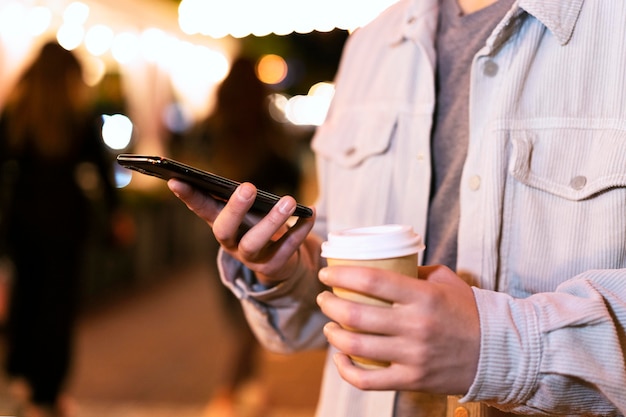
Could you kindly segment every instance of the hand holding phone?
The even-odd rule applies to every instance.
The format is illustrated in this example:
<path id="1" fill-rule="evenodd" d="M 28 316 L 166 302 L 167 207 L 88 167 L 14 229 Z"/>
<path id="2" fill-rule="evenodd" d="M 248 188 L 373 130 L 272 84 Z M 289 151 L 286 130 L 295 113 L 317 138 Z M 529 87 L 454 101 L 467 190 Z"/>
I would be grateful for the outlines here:
<path id="1" fill-rule="evenodd" d="M 264 215 L 255 213 L 250 208 L 255 200 L 257 189 L 251 184 L 244 184 L 238 187 L 227 203 L 223 203 L 184 182 L 176 180 L 168 183 L 170 189 L 187 207 L 212 228 L 214 236 L 226 254 L 238 260 L 255 274 L 257 280 L 265 286 L 272 286 L 290 278 L 300 267 L 301 259 L 310 259 L 310 256 L 301 257 L 302 251 L 313 250 L 312 258 L 315 252 L 315 245 L 319 246 L 318 238 L 311 237 L 311 244 L 304 245 L 315 222 L 313 217 L 305 218 L 299 216 L 295 222 L 288 221 L 297 204 L 292 198 L 283 197 L 280 201 L 269 213 Z"/>
<path id="2" fill-rule="evenodd" d="M 116 161 L 123 167 L 148 175 L 167 180 L 174 178 L 187 183 L 196 188 L 203 190 L 218 200 L 227 201 L 240 183 L 232 180 L 165 157 L 131 154 L 119 154 Z M 279 200 L 281 196 L 259 189 L 252 210 L 265 215 Z M 313 215 L 311 208 L 298 204 L 294 216 L 307 218 Z"/>

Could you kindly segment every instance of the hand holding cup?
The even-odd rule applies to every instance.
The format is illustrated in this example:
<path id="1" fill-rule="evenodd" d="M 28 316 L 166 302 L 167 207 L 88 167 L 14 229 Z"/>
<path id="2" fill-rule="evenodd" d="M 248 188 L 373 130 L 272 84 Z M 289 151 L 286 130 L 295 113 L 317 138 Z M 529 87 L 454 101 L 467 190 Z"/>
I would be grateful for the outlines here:
<path id="1" fill-rule="evenodd" d="M 330 233 L 327 241 L 322 244 L 322 256 L 326 258 L 329 266 L 341 265 L 352 266 L 362 266 L 389 270 L 417 278 L 418 255 L 424 248 L 421 237 L 409 226 L 392 224 L 379 226 L 351 229 Z M 388 301 L 365 294 L 334 286 L 333 293 L 341 298 L 361 303 L 386 307 L 391 305 Z M 388 366 L 389 363 L 356 356 L 351 356 L 352 361 L 357 365 L 369 369 L 374 369 Z"/>

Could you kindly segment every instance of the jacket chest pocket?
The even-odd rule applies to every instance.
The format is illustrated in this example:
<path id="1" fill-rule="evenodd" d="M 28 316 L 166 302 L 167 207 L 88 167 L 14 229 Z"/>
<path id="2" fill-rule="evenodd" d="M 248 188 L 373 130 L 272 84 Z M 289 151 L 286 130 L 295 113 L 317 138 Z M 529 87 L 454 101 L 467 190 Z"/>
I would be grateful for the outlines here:
<path id="1" fill-rule="evenodd" d="M 335 118 L 339 120 L 335 123 L 328 123 L 320 126 L 312 146 L 318 155 L 345 169 L 356 169 L 369 159 L 385 153 L 390 146 L 391 138 L 397 119 L 397 112 L 385 111 L 377 106 L 369 106 L 343 112 Z"/>
<path id="2" fill-rule="evenodd" d="M 624 268 L 626 264 L 626 131 L 611 129 L 585 129 L 558 128 L 516 132 L 511 134 L 512 148 L 505 198 L 503 246 L 509 260 L 502 268 L 508 272 L 510 290 L 519 295 L 551 290 L 562 281 L 586 270 L 598 268 Z M 531 288 L 519 282 L 535 282 Z"/>
<path id="3" fill-rule="evenodd" d="M 397 112 L 387 111 L 376 106 L 364 106 L 336 114 L 336 123 L 328 123 L 320 127 L 312 144 L 318 160 L 318 171 L 320 184 L 324 189 L 321 211 L 332 221 L 328 230 L 359 226 L 364 224 L 379 223 L 384 220 L 391 192 L 389 184 L 393 183 L 393 170 L 395 146 L 394 139 L 397 121 Z"/>

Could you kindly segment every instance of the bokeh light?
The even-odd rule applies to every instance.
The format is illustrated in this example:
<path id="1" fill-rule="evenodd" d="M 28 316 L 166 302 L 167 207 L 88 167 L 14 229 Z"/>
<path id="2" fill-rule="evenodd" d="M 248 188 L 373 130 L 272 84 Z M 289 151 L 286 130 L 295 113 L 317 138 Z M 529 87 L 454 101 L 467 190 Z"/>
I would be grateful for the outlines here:
<path id="1" fill-rule="evenodd" d="M 132 171 L 128 169 L 122 167 L 117 164 L 114 164 L 114 176 L 115 186 L 118 188 L 123 188 L 129 185 L 132 179 Z"/>
<path id="2" fill-rule="evenodd" d="M 130 144 L 131 136 L 132 138 L 133 125 L 131 121 L 127 116 L 120 114 L 115 114 L 113 115 L 103 115 L 102 137 L 105 144 L 110 148 L 116 150 L 121 150 L 126 148 Z"/>
<path id="3" fill-rule="evenodd" d="M 139 41 L 140 50 L 143 57 L 149 62 L 157 62 L 162 45 L 166 42 L 167 36 L 165 32 L 157 28 L 147 28 L 141 33 Z"/>
<path id="4" fill-rule="evenodd" d="M 285 112 L 288 105 L 289 98 L 283 94 L 278 93 L 270 94 L 269 101 L 269 112 L 271 117 L 275 120 L 282 123 L 288 122 Z"/>
<path id="5" fill-rule="evenodd" d="M 68 24 L 78 26 L 83 26 L 89 16 L 90 10 L 89 6 L 84 3 L 80 2 L 71 2 L 66 8 L 63 13 L 63 21 Z"/>
<path id="6" fill-rule="evenodd" d="M 82 26 L 72 24 L 68 23 L 64 23 L 57 31 L 57 40 L 59 44 L 63 47 L 68 50 L 73 50 L 77 48 L 82 42 L 84 35 L 84 30 Z"/>
<path id="7" fill-rule="evenodd" d="M 90 53 L 95 56 L 99 56 L 102 55 L 109 50 L 113 42 L 114 36 L 113 30 L 109 27 L 103 24 L 99 24 L 91 27 L 87 32 L 85 36 L 85 46 Z"/>
<path id="8" fill-rule="evenodd" d="M 263 55 L 258 61 L 256 68 L 257 77 L 263 82 L 267 84 L 278 84 L 286 78 L 288 72 L 288 68 L 287 64 L 283 58 L 274 54 Z"/>
<path id="9" fill-rule="evenodd" d="M 50 9 L 42 6 L 38 6 L 31 9 L 26 20 L 26 22 L 29 31 L 32 36 L 38 36 L 44 33 L 50 26 L 52 19 L 52 13 Z"/>
<path id="10" fill-rule="evenodd" d="M 74 50 L 83 64 L 83 76 L 88 85 L 97 86 L 108 72 L 118 72 L 126 76 L 137 71 L 144 71 L 159 82 L 168 80 L 163 90 L 149 92 L 150 82 L 140 86 L 135 82 L 124 84 L 123 88 L 137 88 L 138 94 L 152 93 L 156 108 L 137 111 L 134 105 L 129 108 L 137 122 L 141 124 L 143 135 L 147 130 L 143 125 L 148 120 L 143 113 L 155 111 L 161 112 L 151 119 L 165 124 L 171 132 L 180 132 L 207 115 L 214 104 L 214 94 L 218 85 L 228 73 L 238 42 L 231 37 L 264 36 L 272 33 L 284 35 L 294 32 L 329 31 L 340 26 L 341 11 L 349 9 L 353 23 L 358 11 L 380 10 L 380 2 L 392 2 L 396 0 L 372 0 L 379 6 L 359 3 L 353 0 L 337 3 L 333 0 L 321 0 L 307 4 L 285 0 L 231 0 L 219 3 L 212 0 L 184 0 L 180 3 L 178 19 L 173 19 L 169 25 L 157 20 L 149 23 L 125 19 L 114 19 L 115 14 L 103 13 L 102 5 L 97 2 L 64 0 L 0 0 L 0 41 L 4 50 L 5 63 L 22 61 L 43 38 L 56 35 L 57 43 L 69 50 Z M 291 97 L 281 94 L 271 96 L 270 105 L 273 116 L 282 122 L 313 126 L 319 124 L 325 117 L 331 98 L 313 90 L 333 89 L 322 85 L 311 89 L 307 95 Z M 270 54 L 260 57 L 256 67 L 258 78 L 277 92 L 293 86 L 302 73 L 302 63 L 292 56 Z M 111 149 L 123 149 L 129 145 L 134 128 L 129 118 L 122 115 L 106 115 L 102 137 Z M 184 15 L 191 11 L 195 15 L 188 22 L 196 27 L 182 34 L 176 24 L 183 25 Z M 218 41 L 185 33 L 198 33 L 224 39 Z"/>
<path id="11" fill-rule="evenodd" d="M 207 112 L 209 104 L 208 98 L 218 82 L 224 79 L 228 73 L 230 66 L 224 53 L 204 46 L 181 42 L 176 47 L 171 49 L 168 61 L 170 76 L 173 88 L 179 96 L 184 98 L 188 107 L 194 114 L 194 118 L 199 117 Z"/>
<path id="12" fill-rule="evenodd" d="M 323 82 L 312 86 L 307 95 L 300 95 L 290 98 L 284 110 L 287 118 L 290 122 L 296 125 L 306 125 L 319 126 L 324 122 L 334 95 L 334 87 L 332 83 Z"/>
<path id="13" fill-rule="evenodd" d="M 115 36 L 111 47 L 111 51 L 114 58 L 118 63 L 123 64 L 130 62 L 137 58 L 140 52 L 140 42 L 139 38 L 135 33 L 127 32 L 122 32 Z"/>

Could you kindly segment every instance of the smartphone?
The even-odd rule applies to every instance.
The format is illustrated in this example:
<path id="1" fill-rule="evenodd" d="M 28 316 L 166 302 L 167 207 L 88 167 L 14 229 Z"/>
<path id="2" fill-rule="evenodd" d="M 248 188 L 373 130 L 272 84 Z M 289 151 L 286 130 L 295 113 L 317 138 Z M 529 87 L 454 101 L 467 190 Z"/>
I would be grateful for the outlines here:
<path id="1" fill-rule="evenodd" d="M 180 180 L 206 192 L 216 199 L 226 202 L 240 183 L 236 181 L 199 169 L 165 157 L 133 154 L 119 154 L 116 161 L 123 167 L 145 174 L 168 180 L 174 178 Z M 279 200 L 281 196 L 262 190 L 258 190 L 252 210 L 262 214 L 267 213 Z M 313 211 L 308 207 L 298 204 L 293 216 L 304 217 L 312 217 Z"/>

